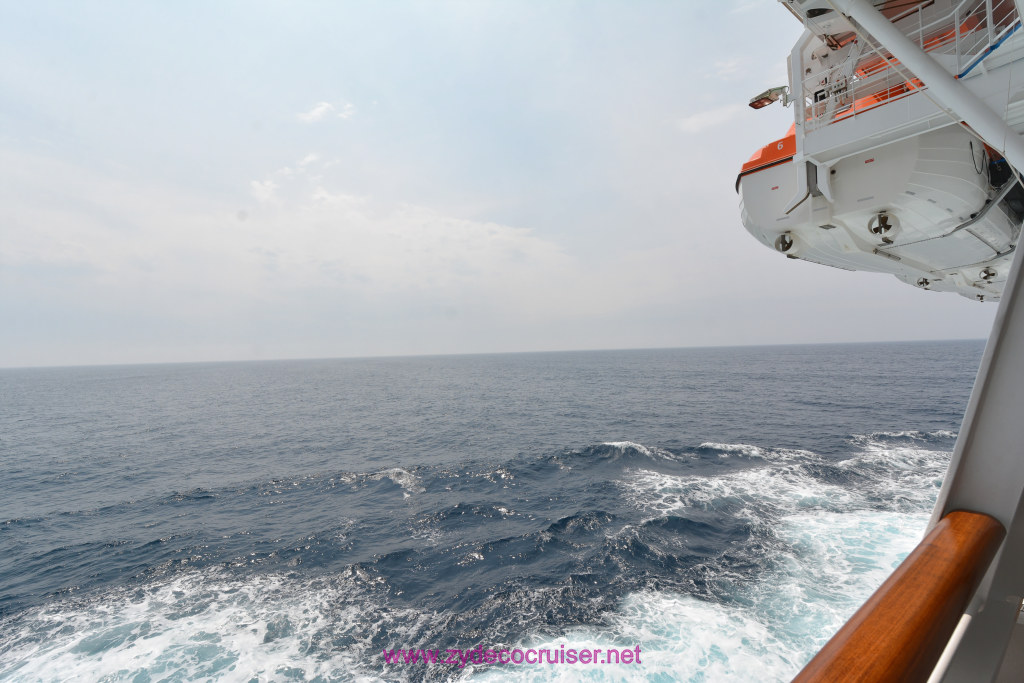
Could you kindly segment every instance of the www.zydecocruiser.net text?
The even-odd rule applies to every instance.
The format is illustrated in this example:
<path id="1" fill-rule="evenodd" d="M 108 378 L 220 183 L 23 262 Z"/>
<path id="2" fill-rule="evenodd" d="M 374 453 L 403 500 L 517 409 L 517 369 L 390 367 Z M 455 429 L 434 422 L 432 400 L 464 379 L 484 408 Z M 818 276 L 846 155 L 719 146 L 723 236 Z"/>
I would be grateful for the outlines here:
<path id="1" fill-rule="evenodd" d="M 548 648 L 532 649 L 485 649 L 481 646 L 470 650 L 452 649 L 382 650 L 386 664 L 456 664 L 461 668 L 471 664 L 641 664 L 641 646 L 630 648 L 567 648 L 563 645 L 556 649 Z"/>

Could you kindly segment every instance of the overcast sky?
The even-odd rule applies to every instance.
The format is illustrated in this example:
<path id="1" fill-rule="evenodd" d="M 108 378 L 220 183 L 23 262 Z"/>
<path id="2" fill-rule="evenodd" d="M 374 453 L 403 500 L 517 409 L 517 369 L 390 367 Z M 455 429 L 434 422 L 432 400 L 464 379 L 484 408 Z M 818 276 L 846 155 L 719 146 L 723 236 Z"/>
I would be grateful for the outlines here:
<path id="1" fill-rule="evenodd" d="M 986 337 L 997 307 L 906 286 L 891 276 L 846 272 L 784 258 L 758 244 L 741 226 L 733 181 L 753 150 L 786 133 L 793 110 L 745 107 L 752 94 L 786 82 L 785 58 L 802 27 L 774 0 L 700 2 L 696 0 L 384 2 L 6 2 L 0 10 L 0 366 L 46 365 Z"/>

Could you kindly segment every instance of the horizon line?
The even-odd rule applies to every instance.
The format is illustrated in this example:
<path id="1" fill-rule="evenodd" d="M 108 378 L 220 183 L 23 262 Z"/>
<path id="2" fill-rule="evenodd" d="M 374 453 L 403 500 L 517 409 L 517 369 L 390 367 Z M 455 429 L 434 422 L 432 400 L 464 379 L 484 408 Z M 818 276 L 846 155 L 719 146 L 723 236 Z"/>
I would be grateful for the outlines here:
<path id="1" fill-rule="evenodd" d="M 38 365 L 0 365 L 0 371 L 10 370 L 135 367 L 146 366 L 220 364 L 231 363 L 265 363 L 315 361 L 339 361 L 427 358 L 449 358 L 471 356 L 523 355 L 538 354 L 581 353 L 723 349 L 817 346 L 841 346 L 879 344 L 903 344 L 978 341 L 987 342 L 985 338 L 965 338 L 845 341 L 782 343 L 764 343 L 676 346 L 664 346 L 617 348 L 591 348 L 532 350 L 419 353 L 399 353 L 372 355 L 334 356 L 306 356 L 267 358 L 242 358 L 236 359 L 147 361 L 116 363 L 99 362 L 95 363 Z"/>

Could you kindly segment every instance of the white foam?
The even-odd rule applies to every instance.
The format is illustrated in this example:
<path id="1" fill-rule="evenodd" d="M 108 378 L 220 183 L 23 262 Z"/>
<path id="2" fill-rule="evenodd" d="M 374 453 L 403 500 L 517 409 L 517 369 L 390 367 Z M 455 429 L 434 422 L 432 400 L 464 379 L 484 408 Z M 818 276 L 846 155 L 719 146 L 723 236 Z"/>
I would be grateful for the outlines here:
<path id="1" fill-rule="evenodd" d="M 508 482 L 515 479 L 514 473 L 505 466 L 501 466 L 491 472 L 488 472 L 483 475 L 486 479 L 494 483 L 501 483 L 503 488 L 509 488 L 509 484 Z"/>
<path id="2" fill-rule="evenodd" d="M 473 551 L 464 556 L 457 564 L 464 566 L 472 564 L 481 561 L 485 559 L 483 554 L 478 551 Z"/>
<path id="3" fill-rule="evenodd" d="M 620 441 L 618 442 L 604 442 L 602 445 L 616 448 L 624 453 L 629 450 L 634 450 L 648 457 L 666 459 L 674 459 L 674 456 L 666 450 L 655 447 L 649 447 L 630 441 Z"/>
<path id="4" fill-rule="evenodd" d="M 909 438 L 919 440 L 926 440 L 932 438 L 957 438 L 958 432 L 947 430 L 936 430 L 927 432 L 918 430 L 903 430 L 901 431 L 888 431 L 874 432 L 869 435 L 863 435 L 856 437 L 856 439 L 873 440 L 880 438 Z"/>
<path id="5" fill-rule="evenodd" d="M 751 507 L 751 515 L 762 515 L 771 509 L 782 515 L 804 510 L 850 511 L 882 508 L 907 512 L 926 511 L 933 505 L 949 461 L 949 452 L 913 446 L 897 446 L 866 438 L 859 444 L 861 448 L 844 461 L 826 460 L 810 451 L 796 450 L 775 450 L 747 444 L 704 443 L 702 447 L 749 456 L 758 455 L 766 461 L 762 466 L 716 475 L 672 475 L 645 469 L 630 470 L 620 484 L 637 507 L 662 515 L 676 515 L 688 508 L 712 510 L 738 506 Z M 813 476 L 807 466 L 826 465 L 839 471 L 848 470 L 856 484 L 834 484 Z"/>
<path id="6" fill-rule="evenodd" d="M 676 593 L 644 591 L 628 595 L 601 627 L 571 628 L 558 638 L 531 638 L 515 645 L 522 648 L 630 648 L 640 645 L 642 665 L 590 665 L 500 666 L 487 670 L 481 678 L 488 681 L 654 680 L 758 682 L 789 681 L 894 568 L 920 537 L 927 519 L 927 514 L 908 515 L 888 512 L 837 513 L 816 511 L 798 513 L 782 519 L 777 531 L 789 548 L 757 582 L 736 583 L 724 601 L 716 603 Z"/>
<path id="7" fill-rule="evenodd" d="M 368 478 L 374 480 L 389 479 L 405 491 L 404 497 L 409 497 L 410 494 L 417 493 L 421 493 L 426 490 L 422 485 L 420 479 L 415 475 L 402 468 L 393 468 L 372 474 Z"/>
<path id="8" fill-rule="evenodd" d="M 733 583 L 721 602 L 710 602 L 686 595 L 645 591 L 628 595 L 613 614 L 608 615 L 605 626 L 572 629 L 555 639 L 532 638 L 519 643 L 519 647 L 641 647 L 643 666 L 504 666 L 487 671 L 484 680 L 625 680 L 640 679 L 695 681 L 789 681 L 896 566 L 922 536 L 928 517 L 926 509 L 912 514 L 862 509 L 846 512 L 802 508 L 798 499 L 772 528 L 783 548 L 757 581 Z M 722 477 L 695 499 L 713 499 L 715 488 L 751 496 L 769 494 L 777 509 L 794 491 L 786 477 L 770 477 L 764 469 Z M 687 478 L 648 473 L 640 474 L 664 493 L 666 485 L 679 487 L 677 504 L 686 504 Z M 818 489 L 814 497 L 827 493 Z M 765 481 L 755 484 L 758 475 Z"/>
<path id="9" fill-rule="evenodd" d="M 636 506 L 657 516 L 677 515 L 689 508 L 708 510 L 729 507 L 729 514 L 760 522 L 762 532 L 775 536 L 779 548 L 757 580 L 726 584 L 722 602 L 708 602 L 689 595 L 646 591 L 628 595 L 601 627 L 572 628 L 557 638 L 526 638 L 520 647 L 641 647 L 643 667 L 583 665 L 505 666 L 491 668 L 482 674 L 485 680 L 547 681 L 578 680 L 789 681 L 901 561 L 922 536 L 949 454 L 924 448 L 895 447 L 870 438 L 844 462 L 828 461 L 808 451 L 777 451 L 746 444 L 703 444 L 707 448 L 765 458 L 764 465 L 717 475 L 676 476 L 644 469 L 630 470 L 621 484 Z M 852 484 L 825 483 L 811 474 L 824 465 L 850 470 Z"/>
<path id="10" fill-rule="evenodd" d="M 927 523 L 928 513 L 922 512 L 913 514 L 862 510 L 848 513 L 822 512 L 804 513 L 786 517 L 779 526 L 779 535 L 788 548 L 778 559 L 779 567 L 769 581 L 749 587 L 748 597 L 755 602 L 766 620 L 795 643 L 804 643 L 808 660 L 885 579 L 920 539 Z"/>
<path id="11" fill-rule="evenodd" d="M 499 665 L 487 670 L 480 678 L 486 681 L 562 681 L 677 680 L 739 682 L 779 680 L 792 674 L 801 653 L 777 638 L 743 607 L 715 605 L 684 595 L 644 591 L 627 596 L 603 628 L 585 627 L 571 629 L 558 638 L 526 640 L 516 647 L 558 651 L 561 647 L 578 649 L 631 649 L 640 646 L 640 664 L 591 664 Z"/>
<path id="12" fill-rule="evenodd" d="M 287 677 L 362 680 L 376 679 L 382 653 L 369 647 L 369 635 L 384 628 L 400 642 L 412 642 L 436 620 L 436 615 L 386 607 L 356 576 L 336 577 L 328 581 L 298 580 L 276 575 L 237 579 L 220 570 L 192 571 L 139 589 L 114 591 L 93 602 L 58 602 L 21 615 L 15 622 L 0 625 L 7 646 L 0 658 L 0 678 L 19 680 L 51 680 L 57 671 L 63 680 L 128 680 L 139 674 L 162 679 L 276 680 Z"/>
<path id="13" fill-rule="evenodd" d="M 710 510 L 739 506 L 748 509 L 746 518 L 764 517 L 766 507 L 783 514 L 803 509 L 835 508 L 849 505 L 857 497 L 854 493 L 840 486 L 824 483 L 808 476 L 796 466 L 777 466 L 748 469 L 712 477 L 700 475 L 675 476 L 643 469 L 634 470 L 620 483 L 639 508 L 663 515 L 678 515 L 688 508 Z"/>
<path id="14" fill-rule="evenodd" d="M 719 451 L 723 454 L 739 454 L 750 457 L 758 457 L 762 456 L 763 452 L 761 448 L 750 444 L 728 444 L 712 442 L 703 442 L 699 447 L 705 449 L 711 449 Z"/>
<path id="15" fill-rule="evenodd" d="M 876 506 L 882 504 L 893 509 L 912 511 L 930 509 L 936 498 L 949 463 L 950 453 L 931 449 L 908 446 L 894 446 L 868 440 L 862 447 L 862 451 L 846 461 L 836 464 L 841 468 L 872 468 L 879 473 L 871 479 L 869 488 L 857 490 L 862 497 Z"/>
<path id="16" fill-rule="evenodd" d="M 609 628 L 585 632 L 586 637 L 604 642 L 641 641 L 649 657 L 643 675 L 693 681 L 788 681 L 885 579 L 921 538 L 950 454 L 941 451 L 882 443 L 878 436 L 860 441 L 860 449 L 843 462 L 828 461 L 807 451 L 790 451 L 785 458 L 769 459 L 761 466 L 719 475 L 675 476 L 643 469 L 631 470 L 621 484 L 638 508 L 660 516 L 684 514 L 687 509 L 728 509 L 728 514 L 752 520 L 781 542 L 772 564 L 757 581 L 733 584 L 720 605 L 691 597 L 644 593 L 627 597 L 609 621 Z M 841 485 L 824 482 L 810 474 L 823 464 L 850 471 L 852 483 Z M 701 444 L 723 452 L 762 457 L 770 450 L 747 444 Z M 949 436 L 953 433 L 917 433 L 922 440 L 929 435 Z M 515 673 L 522 680 L 529 680 L 529 672 Z"/>
<path id="17" fill-rule="evenodd" d="M 750 458 L 757 458 L 774 461 L 781 461 L 801 458 L 816 457 L 813 452 L 799 449 L 789 449 L 767 448 L 749 444 L 735 444 L 711 442 L 705 442 L 700 444 L 699 448 L 719 451 L 719 456 L 724 458 L 734 455 Z"/>

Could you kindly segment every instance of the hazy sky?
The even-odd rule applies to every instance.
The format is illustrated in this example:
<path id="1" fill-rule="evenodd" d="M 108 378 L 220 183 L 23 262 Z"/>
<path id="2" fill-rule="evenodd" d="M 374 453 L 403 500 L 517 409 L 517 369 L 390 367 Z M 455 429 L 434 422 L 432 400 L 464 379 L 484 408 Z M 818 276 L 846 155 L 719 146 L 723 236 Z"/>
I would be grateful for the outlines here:
<path id="1" fill-rule="evenodd" d="M 784 258 L 758 244 L 741 226 L 733 181 L 752 151 L 787 131 L 792 109 L 749 110 L 746 100 L 767 87 L 785 83 L 785 58 L 802 27 L 774 0 L 700 2 L 696 0 L 384 2 L 5 2 L 0 10 L 0 366 L 987 337 L 996 306 L 904 286 L 891 276 L 846 272 Z"/>

